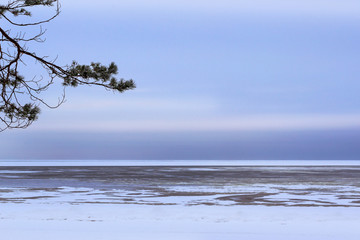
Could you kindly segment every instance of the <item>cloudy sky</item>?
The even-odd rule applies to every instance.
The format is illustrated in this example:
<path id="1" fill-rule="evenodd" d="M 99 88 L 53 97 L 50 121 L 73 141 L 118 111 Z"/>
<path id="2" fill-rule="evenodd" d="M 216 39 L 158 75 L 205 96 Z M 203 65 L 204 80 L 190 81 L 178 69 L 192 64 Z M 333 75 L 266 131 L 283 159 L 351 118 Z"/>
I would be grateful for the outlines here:
<path id="1" fill-rule="evenodd" d="M 360 69 L 360 2 L 356 0 L 229 0 L 218 1 L 190 0 L 157 1 L 133 0 L 73 1 L 62 0 L 62 14 L 47 25 L 46 42 L 30 46 L 43 55 L 57 57 L 57 63 L 65 65 L 74 59 L 85 64 L 95 60 L 104 63 L 116 62 L 119 67 L 119 77 L 134 79 L 138 86 L 136 90 L 117 94 L 93 87 L 89 88 L 83 87 L 67 90 L 67 102 L 55 110 L 43 109 L 40 119 L 26 130 L 12 130 L 0 134 L 1 158 L 49 159 L 360 159 Z M 56 101 L 62 90 L 56 86 L 44 96 L 49 101 Z M 51 10 L 46 8 L 37 12 L 40 17 Z M 35 69 L 25 69 L 29 75 L 36 73 Z"/>

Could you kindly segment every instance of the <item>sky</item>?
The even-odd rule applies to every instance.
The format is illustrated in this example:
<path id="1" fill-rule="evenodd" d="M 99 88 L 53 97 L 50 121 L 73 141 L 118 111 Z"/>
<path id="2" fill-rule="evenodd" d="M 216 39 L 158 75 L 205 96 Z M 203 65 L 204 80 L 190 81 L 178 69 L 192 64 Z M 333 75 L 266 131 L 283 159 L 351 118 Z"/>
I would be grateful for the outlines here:
<path id="1" fill-rule="evenodd" d="M 122 94 L 118 94 L 94 87 L 82 87 L 66 90 L 67 101 L 55 111 L 43 107 L 39 120 L 25 130 L 10 130 L 0 134 L 1 158 L 8 159 L 251 159 L 360 159 L 360 96 L 359 66 L 360 54 L 360 2 L 355 0 L 286 0 L 225 0 L 221 1 L 187 0 L 163 1 L 125 0 L 79 1 L 62 0 L 62 13 L 50 23 L 42 26 L 47 29 L 45 42 L 28 46 L 40 54 L 56 58 L 59 65 L 69 64 L 74 59 L 83 65 L 92 61 L 108 64 L 113 61 L 119 66 L 119 77 L 135 79 L 137 89 Z M 63 91 L 55 85 L 43 97 L 54 104 Z M 51 9 L 46 8 L 35 11 L 34 18 L 50 14 Z M 37 74 L 37 68 L 28 67 L 24 70 L 27 75 Z"/>

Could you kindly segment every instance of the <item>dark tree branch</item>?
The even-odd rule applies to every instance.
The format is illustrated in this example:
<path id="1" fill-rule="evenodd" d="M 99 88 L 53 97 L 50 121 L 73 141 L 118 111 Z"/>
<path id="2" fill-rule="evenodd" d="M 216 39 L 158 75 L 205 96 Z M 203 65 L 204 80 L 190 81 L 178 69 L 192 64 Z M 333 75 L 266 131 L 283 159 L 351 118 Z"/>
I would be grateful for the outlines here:
<path id="1" fill-rule="evenodd" d="M 74 87 L 81 85 L 91 85 L 100 86 L 118 92 L 122 92 L 135 88 L 135 84 L 133 80 L 115 79 L 118 69 L 114 62 L 107 66 L 97 63 L 92 63 L 89 65 L 81 65 L 74 61 L 69 65 L 63 67 L 58 65 L 53 61 L 49 61 L 46 57 L 40 57 L 34 52 L 29 51 L 25 44 L 32 41 L 43 42 L 42 36 L 45 32 L 40 25 L 40 32 L 32 37 L 25 38 L 25 32 L 19 32 L 13 37 L 9 29 L 4 29 L 0 24 L 0 127 L 0 131 L 11 128 L 25 128 L 38 118 L 40 111 L 40 106 L 43 105 L 49 108 L 58 108 L 65 100 L 65 87 L 69 86 Z M 58 16 L 60 12 L 60 5 L 58 0 L 13 0 L 4 5 L 0 5 L 0 22 L 3 20 L 17 27 L 26 27 L 43 24 L 52 20 Z M 55 14 L 51 17 L 42 21 L 22 23 L 18 23 L 12 20 L 8 15 L 14 17 L 22 15 L 25 16 L 31 16 L 31 7 L 38 6 L 53 6 L 56 5 L 55 10 Z M 19 74 L 19 65 L 26 65 L 24 58 L 28 58 L 40 63 L 43 69 L 47 72 L 48 76 L 47 81 L 42 78 L 38 79 L 35 77 L 28 79 Z M 64 87 L 64 92 L 58 100 L 58 104 L 52 105 L 48 104 L 40 95 L 56 81 L 60 81 Z"/>

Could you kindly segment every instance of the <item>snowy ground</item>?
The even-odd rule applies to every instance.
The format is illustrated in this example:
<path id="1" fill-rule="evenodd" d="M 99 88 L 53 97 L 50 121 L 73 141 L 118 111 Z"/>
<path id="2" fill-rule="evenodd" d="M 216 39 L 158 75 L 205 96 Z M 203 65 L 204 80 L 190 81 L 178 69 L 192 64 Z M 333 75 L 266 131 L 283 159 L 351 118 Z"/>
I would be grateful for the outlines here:
<path id="1" fill-rule="evenodd" d="M 0 168 L 0 239 L 9 240 L 40 240 L 44 239 L 59 240 L 119 240 L 169 240 L 237 240 L 241 239 L 252 240 L 294 240 L 298 239 L 315 240 L 359 240 L 360 206 L 360 166 L 350 166 L 192 166 L 102 167 L 98 166 L 86 167 L 4 166 Z"/>
<path id="2" fill-rule="evenodd" d="M 161 240 L 177 239 L 182 240 L 237 240 L 241 239 L 254 240 L 290 240 L 302 239 L 311 240 L 355 240 L 359 239 L 360 208 L 328 207 L 277 207 L 255 206 L 191 206 L 167 205 L 157 206 L 145 205 L 103 204 L 82 204 L 78 205 L 64 204 L 20 204 L 6 203 L 0 205 L 1 212 L 0 217 L 0 225 L 1 239 L 12 240 L 37 240 L 41 239 L 62 240 L 76 240 L 80 239 L 93 240 L 103 239 L 108 240 L 138 240 L 142 239 Z"/>

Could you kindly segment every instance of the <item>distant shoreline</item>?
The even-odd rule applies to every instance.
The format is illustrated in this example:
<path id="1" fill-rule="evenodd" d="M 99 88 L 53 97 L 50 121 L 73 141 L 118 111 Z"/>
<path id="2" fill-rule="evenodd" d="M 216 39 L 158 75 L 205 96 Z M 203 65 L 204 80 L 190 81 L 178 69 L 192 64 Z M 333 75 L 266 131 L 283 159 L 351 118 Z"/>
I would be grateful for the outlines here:
<path id="1" fill-rule="evenodd" d="M 64 166 L 360 166 L 360 160 L 0 160 L 0 166 Z"/>

